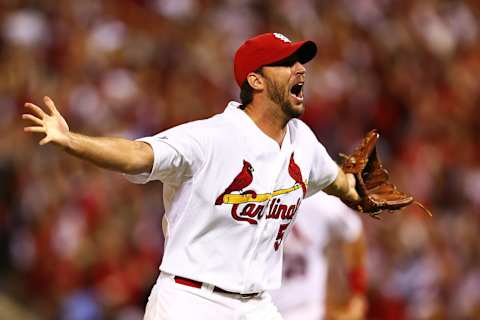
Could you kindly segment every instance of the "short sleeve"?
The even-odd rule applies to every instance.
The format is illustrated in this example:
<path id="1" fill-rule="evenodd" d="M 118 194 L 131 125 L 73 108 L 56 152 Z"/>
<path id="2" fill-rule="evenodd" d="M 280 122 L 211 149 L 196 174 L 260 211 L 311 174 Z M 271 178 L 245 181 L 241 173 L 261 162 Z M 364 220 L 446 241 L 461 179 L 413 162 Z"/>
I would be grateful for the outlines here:
<path id="1" fill-rule="evenodd" d="M 201 134 L 194 123 L 189 123 L 170 129 L 153 136 L 136 139 L 150 145 L 154 154 L 154 161 L 151 172 L 134 175 L 126 175 L 127 179 L 134 183 L 146 183 L 150 181 L 157 180 L 170 184 L 178 184 L 192 177 L 198 169 L 202 166 L 204 157 L 202 146 L 204 142 L 201 138 Z"/>
<path id="2" fill-rule="evenodd" d="M 315 138 L 316 142 L 313 147 L 313 161 L 312 168 L 310 172 L 308 190 L 307 197 L 308 197 L 320 191 L 332 183 L 336 178 L 338 174 L 339 167 L 333 160 L 327 152 L 324 146 L 319 142 Z"/>

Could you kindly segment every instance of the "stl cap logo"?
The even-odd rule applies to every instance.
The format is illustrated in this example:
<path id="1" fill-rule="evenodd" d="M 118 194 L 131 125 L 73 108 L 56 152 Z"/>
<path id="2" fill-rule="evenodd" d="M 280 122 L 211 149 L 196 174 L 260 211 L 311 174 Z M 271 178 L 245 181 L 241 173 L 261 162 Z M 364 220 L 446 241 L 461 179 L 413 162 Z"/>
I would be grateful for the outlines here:
<path id="1" fill-rule="evenodd" d="M 291 43 L 291 42 L 287 37 L 282 34 L 278 33 L 273 33 L 274 36 L 278 39 L 282 40 L 282 41 L 287 43 Z"/>

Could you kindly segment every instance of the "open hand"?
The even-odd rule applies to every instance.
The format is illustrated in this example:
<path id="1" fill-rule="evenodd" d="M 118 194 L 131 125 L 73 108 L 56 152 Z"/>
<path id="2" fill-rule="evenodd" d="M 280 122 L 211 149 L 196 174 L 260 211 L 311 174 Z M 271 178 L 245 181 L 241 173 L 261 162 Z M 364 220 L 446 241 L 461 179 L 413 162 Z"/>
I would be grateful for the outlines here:
<path id="1" fill-rule="evenodd" d="M 46 96 L 43 100 L 49 112 L 46 112 L 36 105 L 32 103 L 25 103 L 25 107 L 30 109 L 30 113 L 23 114 L 21 118 L 33 122 L 34 126 L 28 126 L 24 127 L 24 132 L 42 133 L 46 135 L 38 144 L 43 145 L 52 142 L 61 146 L 67 146 L 69 139 L 69 127 L 65 120 L 59 112 L 50 98 Z"/>

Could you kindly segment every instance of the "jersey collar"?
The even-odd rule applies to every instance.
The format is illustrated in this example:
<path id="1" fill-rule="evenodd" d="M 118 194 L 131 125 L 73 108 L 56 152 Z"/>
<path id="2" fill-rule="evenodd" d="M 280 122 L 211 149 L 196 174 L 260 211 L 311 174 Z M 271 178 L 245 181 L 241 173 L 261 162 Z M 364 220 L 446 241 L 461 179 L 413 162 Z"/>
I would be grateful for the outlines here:
<path id="1" fill-rule="evenodd" d="M 234 121 L 238 121 L 242 123 L 242 126 L 245 126 L 247 130 L 244 130 L 244 133 L 254 137 L 256 140 L 261 139 L 264 143 L 270 147 L 275 148 L 276 151 L 289 152 L 291 149 L 292 143 L 291 138 L 290 127 L 291 126 L 287 125 L 287 131 L 283 140 L 281 148 L 276 141 L 264 133 L 255 123 L 243 110 L 239 108 L 241 104 L 235 101 L 230 101 L 227 106 L 224 112 L 227 116 L 231 117 Z"/>

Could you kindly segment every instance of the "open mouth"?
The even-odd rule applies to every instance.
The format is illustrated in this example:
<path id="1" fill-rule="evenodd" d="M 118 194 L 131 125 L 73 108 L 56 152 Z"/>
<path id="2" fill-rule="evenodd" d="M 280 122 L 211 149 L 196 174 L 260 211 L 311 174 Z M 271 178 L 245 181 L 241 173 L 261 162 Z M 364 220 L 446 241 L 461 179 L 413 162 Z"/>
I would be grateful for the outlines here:
<path id="1" fill-rule="evenodd" d="M 293 85 L 290 91 L 291 95 L 292 95 L 296 98 L 301 101 L 303 101 L 303 89 L 304 83 L 303 82 Z"/>

